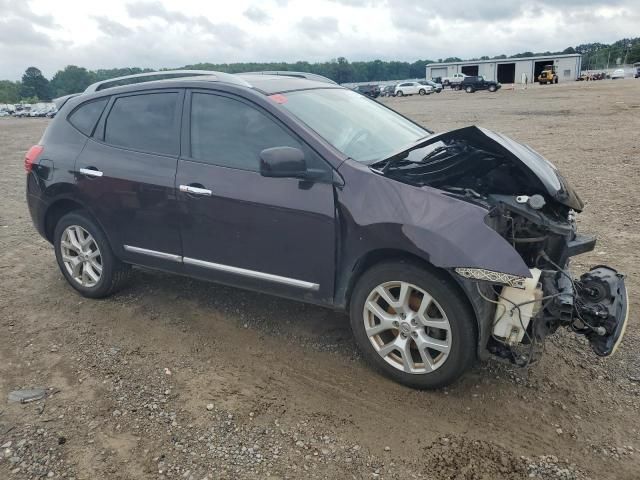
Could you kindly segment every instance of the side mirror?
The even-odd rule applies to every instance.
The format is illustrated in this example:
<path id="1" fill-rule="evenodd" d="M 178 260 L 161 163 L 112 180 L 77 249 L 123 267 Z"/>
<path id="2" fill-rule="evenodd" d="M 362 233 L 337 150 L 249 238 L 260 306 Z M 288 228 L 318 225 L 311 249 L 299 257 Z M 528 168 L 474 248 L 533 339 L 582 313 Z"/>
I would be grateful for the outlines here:
<path id="1" fill-rule="evenodd" d="M 303 151 L 297 148 L 283 146 L 265 149 L 260 152 L 260 171 L 261 175 L 266 177 L 291 178 L 306 178 L 307 174 L 307 168 Z"/>

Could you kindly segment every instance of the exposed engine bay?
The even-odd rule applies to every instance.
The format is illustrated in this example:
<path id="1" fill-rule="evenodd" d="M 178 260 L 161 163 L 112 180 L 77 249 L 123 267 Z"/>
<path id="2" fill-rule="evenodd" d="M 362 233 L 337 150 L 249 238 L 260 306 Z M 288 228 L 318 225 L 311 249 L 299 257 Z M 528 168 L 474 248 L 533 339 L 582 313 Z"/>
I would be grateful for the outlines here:
<path id="1" fill-rule="evenodd" d="M 423 142 L 388 159 L 384 164 L 375 166 L 379 173 L 406 183 L 437 188 L 451 195 L 482 206 L 488 211 L 484 222 L 502 236 L 518 253 L 530 271 L 530 278 L 475 268 L 455 267 L 456 274 L 477 282 L 479 295 L 494 306 L 494 313 L 486 348 L 495 355 L 523 367 L 540 358 L 544 338 L 562 326 L 586 337 L 595 353 L 601 357 L 613 354 L 623 337 L 627 321 L 628 299 L 623 275 L 609 266 L 598 266 L 574 279 L 569 269 L 570 257 L 595 249 L 595 237 L 576 233 L 576 215 L 583 209 L 583 203 L 553 165 L 532 149 L 494 132 L 476 127 L 462 129 L 430 137 Z"/>

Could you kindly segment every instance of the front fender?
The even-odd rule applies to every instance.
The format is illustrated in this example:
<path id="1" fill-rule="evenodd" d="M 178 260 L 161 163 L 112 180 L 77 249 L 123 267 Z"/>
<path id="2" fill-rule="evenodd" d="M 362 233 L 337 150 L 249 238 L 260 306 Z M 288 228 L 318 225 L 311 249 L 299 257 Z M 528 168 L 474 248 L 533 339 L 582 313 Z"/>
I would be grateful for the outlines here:
<path id="1" fill-rule="evenodd" d="M 429 187 L 416 187 L 373 173 L 368 167 L 347 160 L 340 169 L 346 187 L 337 190 L 337 217 L 340 224 L 340 236 L 342 257 L 347 264 L 341 266 L 344 272 L 352 271 L 358 259 L 372 251 L 383 249 L 403 250 L 424 259 L 436 267 L 447 269 L 462 267 L 480 268 L 514 275 L 530 277 L 529 269 L 515 249 L 484 221 L 489 211 L 485 207 L 456 198 L 440 190 Z"/>

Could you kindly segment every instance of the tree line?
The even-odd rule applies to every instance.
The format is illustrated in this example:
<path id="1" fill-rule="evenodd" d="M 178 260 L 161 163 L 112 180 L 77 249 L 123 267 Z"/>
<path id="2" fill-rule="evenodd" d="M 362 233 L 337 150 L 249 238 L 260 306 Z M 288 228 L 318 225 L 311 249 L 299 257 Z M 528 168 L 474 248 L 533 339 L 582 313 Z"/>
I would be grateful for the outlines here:
<path id="1" fill-rule="evenodd" d="M 369 82 L 423 78 L 427 63 L 463 61 L 457 57 L 433 60 L 425 59 L 412 62 L 374 60 L 349 62 L 346 58 L 340 57 L 331 61 L 315 63 L 300 61 L 292 63 L 280 62 L 259 63 L 255 62 L 214 64 L 210 63 L 200 63 L 181 67 L 187 69 L 213 70 L 231 73 L 270 70 L 285 70 L 315 73 L 330 78 L 338 83 Z M 55 74 L 49 81 L 38 68 L 32 66 L 26 70 L 20 81 L 14 82 L 7 80 L 0 81 L 0 103 L 34 103 L 81 91 L 94 82 L 127 75 L 155 71 L 151 69 L 136 68 L 122 68 L 90 70 L 77 66 L 69 65 Z M 609 45 L 600 43 L 583 44 L 556 52 L 524 52 L 509 56 L 505 54 L 489 57 L 472 58 L 467 60 L 482 60 L 516 58 L 540 55 L 579 53 L 583 55 L 582 68 L 594 70 L 613 67 L 619 63 L 631 63 L 640 62 L 640 37 L 621 39 Z"/>

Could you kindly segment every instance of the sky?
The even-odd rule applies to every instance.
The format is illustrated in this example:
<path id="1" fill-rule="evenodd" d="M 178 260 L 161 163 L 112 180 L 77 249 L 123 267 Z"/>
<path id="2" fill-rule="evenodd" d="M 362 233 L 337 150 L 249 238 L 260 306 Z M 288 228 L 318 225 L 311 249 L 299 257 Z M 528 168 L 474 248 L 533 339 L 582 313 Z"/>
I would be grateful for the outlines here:
<path id="1" fill-rule="evenodd" d="M 454 56 L 466 58 L 533 51 L 556 51 L 583 43 L 597 42 L 606 43 L 640 34 L 640 0 L 347 0 L 0 0 L 0 79 L 18 80 L 28 66 L 37 66 L 49 78 L 58 70 L 70 64 L 92 69 L 135 66 L 152 68 L 175 67 L 202 62 L 221 63 L 252 61 L 325 61 L 342 56 L 350 60 L 399 60 L 436 59 Z"/>

